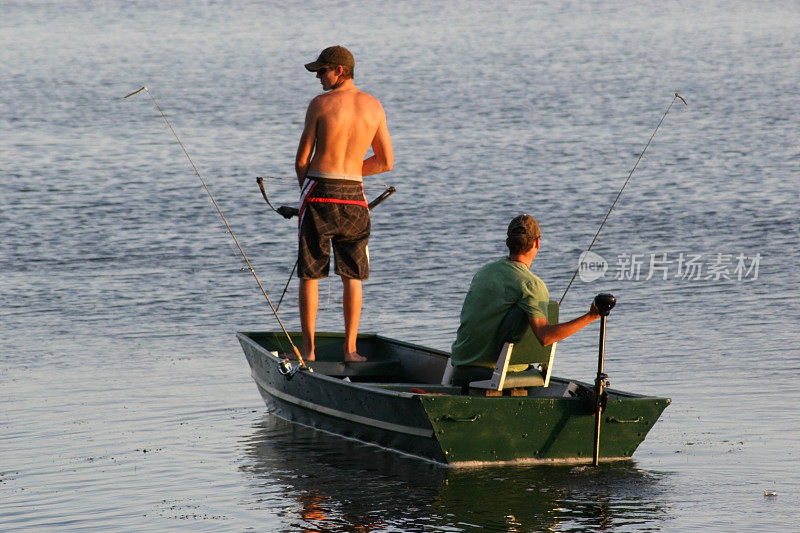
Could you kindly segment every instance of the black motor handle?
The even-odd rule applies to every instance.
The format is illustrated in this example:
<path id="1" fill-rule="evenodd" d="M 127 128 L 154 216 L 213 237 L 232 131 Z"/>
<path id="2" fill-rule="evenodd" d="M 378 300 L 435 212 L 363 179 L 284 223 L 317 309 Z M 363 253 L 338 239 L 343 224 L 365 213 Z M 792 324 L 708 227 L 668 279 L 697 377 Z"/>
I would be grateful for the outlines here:
<path id="1" fill-rule="evenodd" d="M 605 317 L 609 315 L 611 310 L 613 309 L 616 303 L 616 298 L 612 294 L 608 293 L 601 293 L 596 296 L 594 300 L 594 304 L 598 311 L 601 316 Z"/>

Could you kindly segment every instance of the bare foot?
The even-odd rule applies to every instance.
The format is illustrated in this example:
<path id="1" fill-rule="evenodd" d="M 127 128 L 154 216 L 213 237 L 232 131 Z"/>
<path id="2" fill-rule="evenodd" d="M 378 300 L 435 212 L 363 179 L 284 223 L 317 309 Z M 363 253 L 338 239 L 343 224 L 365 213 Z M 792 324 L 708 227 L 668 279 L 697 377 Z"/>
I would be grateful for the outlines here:
<path id="1" fill-rule="evenodd" d="M 362 362 L 367 361 L 367 358 L 359 355 L 358 353 L 354 352 L 350 353 L 346 353 L 344 356 L 344 361 L 347 362 Z"/>
<path id="2" fill-rule="evenodd" d="M 294 353 L 290 352 L 285 352 L 280 354 L 280 357 L 292 360 L 297 360 L 297 356 Z M 316 355 L 312 354 L 308 356 L 303 356 L 303 360 L 306 361 L 313 361 L 315 360 L 315 356 Z"/>

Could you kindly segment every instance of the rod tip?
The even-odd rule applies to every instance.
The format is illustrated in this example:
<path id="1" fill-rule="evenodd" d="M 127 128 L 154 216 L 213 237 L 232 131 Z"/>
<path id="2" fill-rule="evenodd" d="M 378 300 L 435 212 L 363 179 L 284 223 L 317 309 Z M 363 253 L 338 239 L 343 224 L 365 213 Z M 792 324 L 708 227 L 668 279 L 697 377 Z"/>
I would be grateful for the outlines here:
<path id="1" fill-rule="evenodd" d="M 126 95 L 124 98 L 128 98 L 135 95 L 144 90 L 148 90 L 146 86 L 144 86 L 139 89 Z"/>

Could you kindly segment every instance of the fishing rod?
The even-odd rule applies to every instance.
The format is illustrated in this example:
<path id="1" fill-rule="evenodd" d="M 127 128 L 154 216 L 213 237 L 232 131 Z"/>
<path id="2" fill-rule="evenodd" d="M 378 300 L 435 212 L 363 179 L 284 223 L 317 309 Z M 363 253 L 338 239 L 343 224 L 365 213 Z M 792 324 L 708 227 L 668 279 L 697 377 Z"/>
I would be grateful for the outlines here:
<path id="1" fill-rule="evenodd" d="M 679 99 L 686 105 L 688 105 L 686 101 L 682 96 L 675 92 L 672 100 L 655 128 L 624 183 L 604 218 L 589 246 L 584 253 L 589 252 L 593 246 L 616 204 L 635 171 L 658 130 L 669 112 L 675 101 Z M 572 277 L 559 302 L 560 306 L 580 270 L 580 260 L 578 266 L 572 276 Z"/>
<path id="2" fill-rule="evenodd" d="M 194 171 L 211 200 L 248 267 L 266 300 L 283 332 L 286 336 L 300 365 L 292 371 L 287 369 L 287 376 L 290 372 L 290 377 L 301 367 L 311 370 L 304 361 L 299 350 L 293 342 L 291 337 L 285 327 L 270 299 L 265 289 L 259 279 L 250 261 L 244 251 L 227 220 L 224 214 L 188 152 L 157 100 L 146 86 L 128 94 L 123 98 L 128 98 L 144 91 L 148 94 L 157 109 L 173 134 L 190 163 Z"/>
<path id="3" fill-rule="evenodd" d="M 299 215 L 299 209 L 289 206 L 283 205 L 276 209 L 269 199 L 264 184 L 263 185 L 264 177 L 258 176 L 256 180 L 262 195 L 269 207 L 275 212 L 288 219 Z"/>
<path id="4" fill-rule="evenodd" d="M 299 216 L 299 209 L 289 206 L 283 205 L 277 208 L 270 201 L 263 183 L 264 177 L 258 176 L 256 180 L 262 195 L 265 201 L 271 209 L 285 218 L 290 219 L 295 216 Z M 394 186 L 386 186 L 385 190 L 367 205 L 370 211 L 397 191 Z M 276 311 L 279 309 L 282 302 L 299 263 L 299 258 L 295 263 L 292 269 L 285 285 L 283 291 L 276 307 Z"/>
<path id="5" fill-rule="evenodd" d="M 285 205 L 275 208 L 268 196 L 264 184 L 264 177 L 258 176 L 256 180 L 261 192 L 262 196 L 269 207 L 275 212 L 281 215 L 286 219 L 290 219 L 295 216 L 299 216 L 299 209 L 295 207 Z M 385 190 L 368 204 L 369 209 L 371 210 L 397 191 L 395 187 L 384 185 Z"/>

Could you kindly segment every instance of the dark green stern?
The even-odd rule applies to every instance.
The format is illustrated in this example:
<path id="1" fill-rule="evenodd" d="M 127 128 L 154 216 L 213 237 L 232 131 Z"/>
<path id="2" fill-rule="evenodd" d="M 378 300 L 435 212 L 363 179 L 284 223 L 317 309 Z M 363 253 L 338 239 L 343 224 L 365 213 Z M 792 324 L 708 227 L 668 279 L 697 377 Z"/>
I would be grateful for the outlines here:
<path id="1" fill-rule="evenodd" d="M 498 398 L 425 395 L 420 398 L 434 429 L 434 436 L 439 443 L 449 463 L 515 461 L 526 460 L 571 461 L 592 460 L 594 416 L 585 400 L 579 398 L 511 397 Z M 611 397 L 603 415 L 600 454 L 605 459 L 630 457 L 669 403 L 669 399 L 646 397 Z"/>

